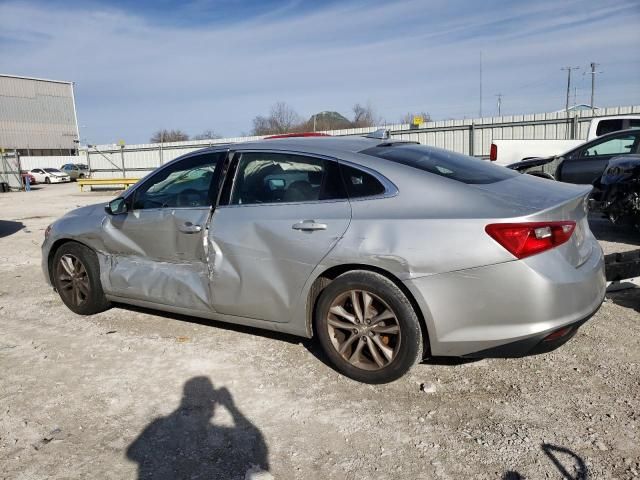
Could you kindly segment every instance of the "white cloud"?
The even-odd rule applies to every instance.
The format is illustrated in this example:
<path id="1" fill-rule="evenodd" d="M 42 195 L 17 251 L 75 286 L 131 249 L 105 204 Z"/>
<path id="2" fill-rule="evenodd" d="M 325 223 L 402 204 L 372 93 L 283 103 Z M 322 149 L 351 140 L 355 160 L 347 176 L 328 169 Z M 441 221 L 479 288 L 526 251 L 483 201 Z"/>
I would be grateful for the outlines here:
<path id="1" fill-rule="evenodd" d="M 0 34 L 0 72 L 75 80 L 80 123 L 87 126 L 84 135 L 94 142 L 104 142 L 123 137 L 129 142 L 143 142 L 159 127 L 181 128 L 194 133 L 209 128 L 231 136 L 250 129 L 251 119 L 277 100 L 288 101 L 304 116 L 326 108 L 348 113 L 353 103 L 370 101 L 389 122 L 410 110 L 427 110 L 440 119 L 478 114 L 478 56 L 483 50 L 484 68 L 485 113 L 493 113 L 494 93 L 504 93 L 503 112 L 510 113 L 557 110 L 564 104 L 562 65 L 586 65 L 593 60 L 603 64 L 604 73 L 598 77 L 597 102 L 602 105 L 640 103 L 639 8 L 628 2 L 563 2 L 488 4 L 474 11 L 448 2 L 426 2 L 411 0 L 366 7 L 359 3 L 346 3 L 295 16 L 290 8 L 231 24 L 172 26 L 166 19 L 160 24 L 124 11 L 97 7 L 77 7 L 66 10 L 41 4 L 14 2 L 0 5 L 0 17 L 7 26 Z M 578 77 L 579 101 L 588 100 L 585 78 Z"/>

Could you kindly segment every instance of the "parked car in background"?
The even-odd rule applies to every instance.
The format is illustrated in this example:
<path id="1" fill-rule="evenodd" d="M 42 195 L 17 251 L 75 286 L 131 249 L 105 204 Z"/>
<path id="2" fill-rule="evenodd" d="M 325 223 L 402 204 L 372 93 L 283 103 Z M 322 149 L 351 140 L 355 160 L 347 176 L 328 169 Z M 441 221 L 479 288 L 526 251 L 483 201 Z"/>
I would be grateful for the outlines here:
<path id="1" fill-rule="evenodd" d="M 585 143 L 561 155 L 527 160 L 508 165 L 510 169 L 525 173 L 569 183 L 584 184 L 592 184 L 602 176 L 611 158 L 639 153 L 640 141 L 640 127 L 607 134 Z"/>
<path id="2" fill-rule="evenodd" d="M 62 166 L 60 170 L 69 175 L 72 180 L 87 178 L 90 176 L 88 166 L 85 164 L 76 164 L 70 163 Z"/>
<path id="3" fill-rule="evenodd" d="M 49 184 L 52 183 L 57 183 L 70 182 L 70 176 L 67 174 L 57 169 L 53 168 L 36 168 L 29 171 L 30 174 L 35 178 L 36 182 Z"/>
<path id="4" fill-rule="evenodd" d="M 382 383 L 397 379 L 425 356 L 517 356 L 550 350 L 567 341 L 600 306 L 605 292 L 603 253 L 588 226 L 586 206 L 591 187 L 550 182 L 446 150 L 374 135 L 367 137 L 329 137 L 285 138 L 213 147 L 190 153 L 160 167 L 113 201 L 74 210 L 47 227 L 41 255 L 45 278 L 58 292 L 63 302 L 73 311 L 87 316 L 104 310 L 114 301 L 309 337 L 316 336 L 335 369 L 361 382 Z"/>
<path id="5" fill-rule="evenodd" d="M 505 166 L 527 159 L 554 156 L 573 149 L 584 143 L 612 132 L 633 128 L 640 127 L 640 115 L 626 115 L 624 116 L 600 117 L 592 119 L 585 139 L 569 140 L 531 140 L 517 139 L 493 140 L 490 149 L 490 160 Z"/>
<path id="6" fill-rule="evenodd" d="M 22 172 L 21 175 L 23 185 L 27 184 L 26 183 L 26 180 L 28 177 L 30 185 L 33 185 L 37 183 L 36 179 L 35 178 L 31 173 L 27 172 Z"/>

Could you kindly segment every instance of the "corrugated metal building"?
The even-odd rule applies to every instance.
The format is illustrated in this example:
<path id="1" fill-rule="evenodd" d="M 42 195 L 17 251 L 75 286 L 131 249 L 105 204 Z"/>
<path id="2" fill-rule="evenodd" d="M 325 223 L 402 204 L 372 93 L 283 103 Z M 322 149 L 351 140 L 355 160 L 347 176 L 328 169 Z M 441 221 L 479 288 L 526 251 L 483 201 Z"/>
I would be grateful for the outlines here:
<path id="1" fill-rule="evenodd" d="M 44 155 L 73 155 L 77 150 L 79 139 L 73 87 L 73 82 L 49 80 L 0 74 L 0 148 L 7 150 L 16 150 L 21 155 L 39 156 Z"/>

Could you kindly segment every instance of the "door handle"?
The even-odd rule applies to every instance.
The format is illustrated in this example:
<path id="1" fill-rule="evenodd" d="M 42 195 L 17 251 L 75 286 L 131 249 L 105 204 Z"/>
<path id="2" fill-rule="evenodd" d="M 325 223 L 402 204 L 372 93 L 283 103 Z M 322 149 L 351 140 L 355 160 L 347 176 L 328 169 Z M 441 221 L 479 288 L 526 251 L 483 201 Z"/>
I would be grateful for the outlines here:
<path id="1" fill-rule="evenodd" d="M 327 230 L 327 224 L 319 223 L 314 220 L 306 220 L 293 224 L 291 229 L 304 231 Z"/>
<path id="2" fill-rule="evenodd" d="M 180 232 L 188 234 L 198 233 L 201 232 L 202 228 L 200 225 L 195 225 L 190 222 L 185 223 L 179 227 Z"/>

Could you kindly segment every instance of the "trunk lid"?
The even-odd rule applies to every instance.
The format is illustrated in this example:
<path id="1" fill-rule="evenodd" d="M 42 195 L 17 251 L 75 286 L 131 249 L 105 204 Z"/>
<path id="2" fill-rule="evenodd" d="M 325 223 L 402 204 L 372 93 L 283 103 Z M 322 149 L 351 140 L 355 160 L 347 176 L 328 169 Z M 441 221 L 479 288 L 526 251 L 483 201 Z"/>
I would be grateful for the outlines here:
<path id="1" fill-rule="evenodd" d="M 569 263 L 575 267 L 579 267 L 590 257 L 593 248 L 592 235 L 588 222 L 588 199 L 593 187 L 589 185 L 578 185 L 561 183 L 528 175 L 522 175 L 505 181 L 474 186 L 506 202 L 520 206 L 527 214 L 522 216 L 499 219 L 503 222 L 537 222 L 570 220 L 576 223 L 575 230 L 567 242 L 555 248 L 563 253 Z"/>

